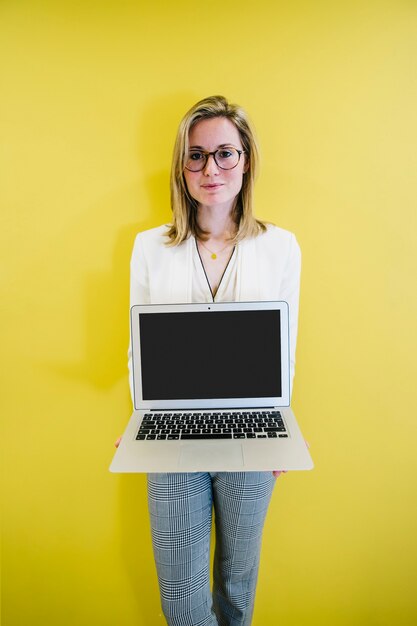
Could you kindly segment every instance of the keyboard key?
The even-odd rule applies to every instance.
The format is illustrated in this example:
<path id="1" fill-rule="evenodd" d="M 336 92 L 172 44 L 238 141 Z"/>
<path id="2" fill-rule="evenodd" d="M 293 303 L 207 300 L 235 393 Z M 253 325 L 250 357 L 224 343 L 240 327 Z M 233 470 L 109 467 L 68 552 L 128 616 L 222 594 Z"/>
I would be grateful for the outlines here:
<path id="1" fill-rule="evenodd" d="M 189 440 L 212 439 L 231 439 L 233 435 L 229 434 L 222 433 L 216 434 L 206 434 L 202 433 L 198 434 L 184 434 L 184 432 L 181 436 L 181 440 Z"/>

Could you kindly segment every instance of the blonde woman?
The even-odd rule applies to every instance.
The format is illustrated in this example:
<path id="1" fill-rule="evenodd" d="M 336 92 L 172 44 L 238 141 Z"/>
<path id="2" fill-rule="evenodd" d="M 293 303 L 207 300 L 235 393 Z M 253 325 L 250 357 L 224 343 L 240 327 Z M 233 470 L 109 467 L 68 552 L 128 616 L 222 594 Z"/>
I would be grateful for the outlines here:
<path id="1" fill-rule="evenodd" d="M 258 152 L 253 130 L 244 110 L 221 96 L 213 96 L 196 103 L 184 117 L 179 127 L 173 155 L 171 183 L 172 224 L 142 232 L 136 237 L 131 262 L 131 304 L 229 301 L 286 300 L 290 308 L 291 381 L 294 371 L 298 310 L 300 267 L 300 250 L 293 234 L 255 219 L 252 209 L 252 193 L 257 170 Z M 169 626 L 249 626 L 252 619 L 264 521 L 276 478 L 280 472 L 239 472 L 233 473 L 148 474 L 148 498 L 154 551 L 163 611 Z M 215 533 L 216 539 L 212 593 L 210 589 L 210 537 L 214 509 L 215 515 Z M 198 337 L 195 346 L 197 358 L 205 358 L 204 337 Z M 218 358 L 227 358 L 227 344 Z"/>

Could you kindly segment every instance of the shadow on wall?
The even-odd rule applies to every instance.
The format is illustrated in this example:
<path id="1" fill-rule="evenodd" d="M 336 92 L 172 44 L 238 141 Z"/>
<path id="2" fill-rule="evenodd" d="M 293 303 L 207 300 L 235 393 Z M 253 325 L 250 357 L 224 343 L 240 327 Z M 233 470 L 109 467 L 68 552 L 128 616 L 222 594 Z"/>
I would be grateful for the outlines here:
<path id="1" fill-rule="evenodd" d="M 78 380 L 99 389 L 110 389 L 122 378 L 127 376 L 127 352 L 129 337 L 129 267 L 131 250 L 138 227 L 136 223 L 121 229 L 117 238 L 113 255 L 113 263 L 110 271 L 89 273 L 84 279 L 82 303 L 84 307 L 85 347 L 83 359 L 78 362 L 52 365 L 51 367 L 66 378 Z"/>
<path id="2" fill-rule="evenodd" d="M 120 546 L 121 556 L 125 572 L 130 585 L 130 592 L 137 615 L 137 619 L 142 618 L 139 623 L 166 624 L 161 611 L 158 592 L 158 584 L 152 551 L 151 534 L 148 514 L 146 508 L 147 497 L 146 488 L 146 475 L 124 475 L 119 477 L 119 494 Z"/>

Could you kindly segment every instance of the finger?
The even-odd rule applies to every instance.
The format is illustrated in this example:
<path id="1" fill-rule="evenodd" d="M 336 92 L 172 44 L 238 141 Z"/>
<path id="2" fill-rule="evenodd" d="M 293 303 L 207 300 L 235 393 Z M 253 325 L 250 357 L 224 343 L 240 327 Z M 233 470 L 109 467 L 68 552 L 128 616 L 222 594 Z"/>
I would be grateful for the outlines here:
<path id="1" fill-rule="evenodd" d="M 114 444 L 116 448 L 118 448 L 120 444 L 122 437 L 120 436 L 115 442 Z"/>

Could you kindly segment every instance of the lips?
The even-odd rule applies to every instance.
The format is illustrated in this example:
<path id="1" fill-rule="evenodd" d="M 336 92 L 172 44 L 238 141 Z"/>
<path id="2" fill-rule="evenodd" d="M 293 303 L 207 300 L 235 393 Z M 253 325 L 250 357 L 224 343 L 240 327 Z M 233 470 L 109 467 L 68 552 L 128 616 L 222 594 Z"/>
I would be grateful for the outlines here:
<path id="1" fill-rule="evenodd" d="M 211 189 L 217 189 L 223 186 L 224 185 L 219 183 L 217 184 L 208 184 L 202 185 L 201 184 L 202 188 L 210 190 Z"/>

